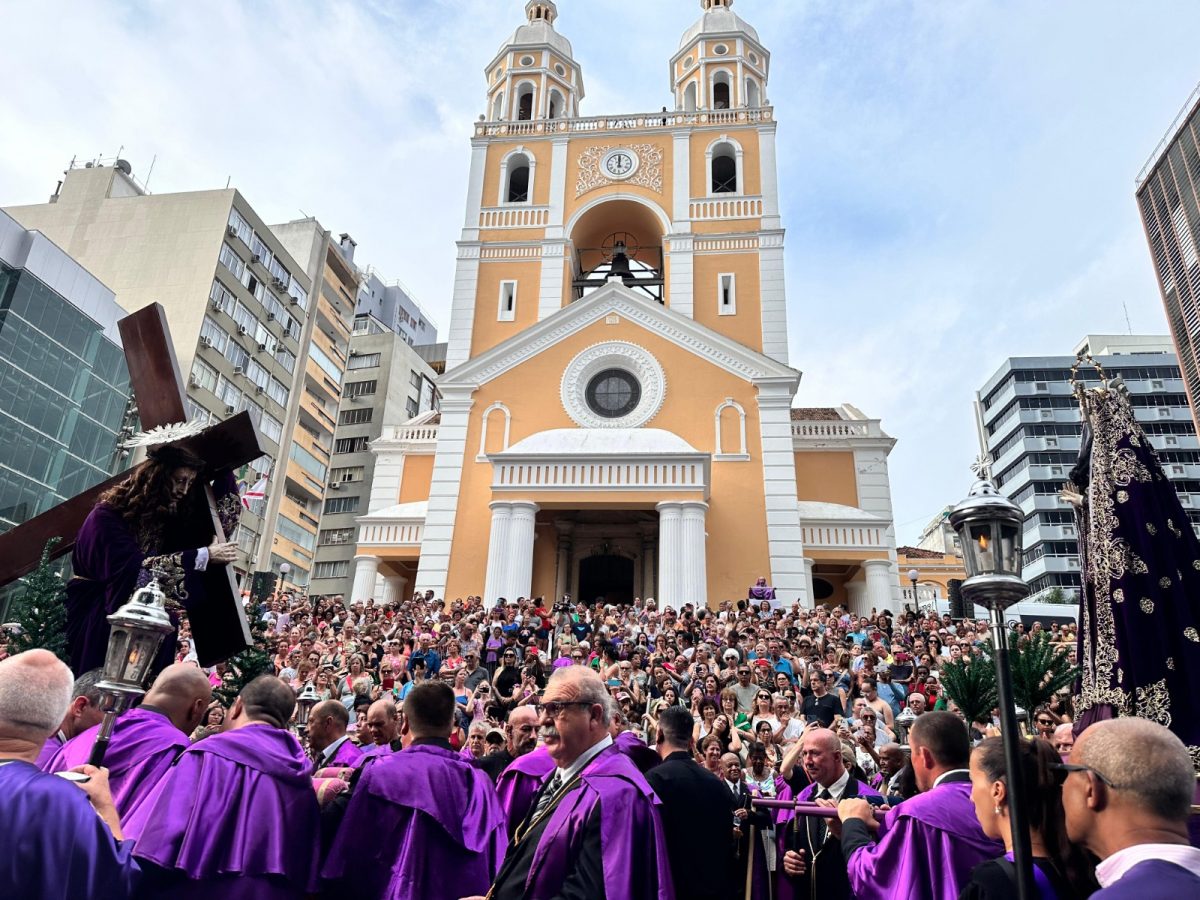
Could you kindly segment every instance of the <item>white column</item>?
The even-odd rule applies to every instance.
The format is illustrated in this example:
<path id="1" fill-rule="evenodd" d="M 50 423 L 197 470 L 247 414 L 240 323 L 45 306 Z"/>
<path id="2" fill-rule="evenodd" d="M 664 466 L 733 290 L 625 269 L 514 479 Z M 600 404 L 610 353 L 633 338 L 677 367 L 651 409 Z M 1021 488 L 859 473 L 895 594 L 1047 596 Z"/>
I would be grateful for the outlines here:
<path id="1" fill-rule="evenodd" d="M 760 269 L 760 298 L 763 354 L 787 365 L 789 358 L 784 261 L 784 236 L 782 231 L 769 232 L 765 230 L 760 233 L 759 265 Z"/>
<path id="2" fill-rule="evenodd" d="M 781 228 L 776 159 L 776 123 L 759 125 L 760 170 L 761 190 L 763 201 L 763 213 L 762 226 L 764 230 Z"/>
<path id="3" fill-rule="evenodd" d="M 479 275 L 481 246 L 478 241 L 459 241 L 452 297 L 451 318 L 447 338 L 448 343 L 446 365 L 448 371 L 469 359 L 473 330 L 474 314 Z"/>
<path id="4" fill-rule="evenodd" d="M 672 232 L 691 231 L 690 212 L 690 200 L 691 194 L 690 175 L 691 129 L 682 129 L 673 132 L 672 163 Z"/>
<path id="5" fill-rule="evenodd" d="M 541 269 L 538 302 L 538 321 L 547 318 L 563 308 L 564 294 L 566 253 L 567 242 L 560 240 L 546 240 L 541 243 Z"/>
<path id="6" fill-rule="evenodd" d="M 669 290 L 666 297 L 667 305 L 674 311 L 689 318 L 693 318 L 694 306 L 694 285 L 693 272 L 694 238 L 689 234 L 673 234 L 668 237 L 670 270 Z"/>
<path id="7" fill-rule="evenodd" d="M 891 574 L 893 566 L 890 560 L 882 559 L 873 559 L 862 562 L 866 578 L 866 588 L 863 602 L 867 609 L 863 614 L 867 614 L 872 607 L 877 611 L 889 610 L 896 611 L 896 605 L 892 599 L 891 582 Z"/>
<path id="8" fill-rule="evenodd" d="M 655 534 L 647 527 L 641 532 L 642 542 L 642 599 L 646 600 L 650 597 L 657 597 L 654 577 L 656 569 L 655 554 Z"/>
<path id="9" fill-rule="evenodd" d="M 700 501 L 681 502 L 680 564 L 679 583 L 683 601 L 693 603 L 697 609 L 707 608 L 706 539 L 705 531 L 707 503 Z"/>
<path id="10" fill-rule="evenodd" d="M 403 576 L 392 575 L 384 577 L 384 581 L 383 604 L 396 604 L 402 602 L 405 598 L 405 587 L 409 580 Z"/>
<path id="11" fill-rule="evenodd" d="M 756 379 L 763 472 L 764 494 L 771 579 L 779 603 L 789 605 L 798 600 L 804 605 L 812 604 L 811 596 L 805 593 L 804 552 L 798 506 L 790 412 L 791 401 L 799 380 L 795 378 Z"/>
<path id="12" fill-rule="evenodd" d="M 534 541 L 536 536 L 535 521 L 538 505 L 529 501 L 516 501 L 511 503 L 511 522 L 509 530 L 508 561 L 506 566 L 507 586 L 506 598 L 513 602 L 520 597 L 529 597 L 531 590 Z"/>
<path id="13" fill-rule="evenodd" d="M 510 545 L 510 533 L 512 521 L 512 504 L 504 501 L 494 501 L 489 504 L 492 514 L 483 599 L 485 608 L 492 608 L 500 597 L 511 600 L 516 598 L 506 596 L 507 567 Z"/>
<path id="14" fill-rule="evenodd" d="M 373 597 L 380 559 L 378 556 L 364 554 L 354 556 L 354 571 L 350 602 L 366 601 Z"/>
<path id="15" fill-rule="evenodd" d="M 659 545 L 658 556 L 659 570 L 657 599 L 661 610 L 669 607 L 679 610 L 684 602 L 680 596 L 680 540 L 682 528 L 682 511 L 680 502 L 667 501 L 657 504 L 656 508 L 659 513 Z"/>
<path id="16" fill-rule="evenodd" d="M 806 557 L 802 559 L 804 569 L 804 579 L 805 593 L 807 600 L 807 606 L 811 608 L 816 604 L 814 587 L 813 582 L 813 574 L 815 563 L 813 559 Z"/>
<path id="17" fill-rule="evenodd" d="M 865 607 L 865 600 L 866 586 L 865 582 L 859 581 L 847 583 L 845 586 L 847 594 L 847 611 L 854 615 L 860 615 L 865 613 L 869 607 Z"/>
<path id="18" fill-rule="evenodd" d="M 436 454 L 433 466 L 416 587 L 420 591 L 433 590 L 436 597 L 444 598 L 466 446 L 466 436 L 474 387 L 456 388 L 452 391 L 444 388 Z"/>
<path id="19" fill-rule="evenodd" d="M 565 594 L 569 592 L 572 557 L 574 523 L 567 521 L 555 522 L 558 535 L 556 580 L 554 603 L 560 602 Z"/>

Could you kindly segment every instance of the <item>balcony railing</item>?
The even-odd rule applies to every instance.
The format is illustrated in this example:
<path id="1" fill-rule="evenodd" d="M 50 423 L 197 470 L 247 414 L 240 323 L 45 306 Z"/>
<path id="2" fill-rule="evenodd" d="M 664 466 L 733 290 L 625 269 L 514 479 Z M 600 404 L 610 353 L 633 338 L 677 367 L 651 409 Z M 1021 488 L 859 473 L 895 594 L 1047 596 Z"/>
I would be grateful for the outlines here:
<path id="1" fill-rule="evenodd" d="M 482 121 L 475 124 L 475 136 L 480 137 L 505 137 L 640 130 L 667 130 L 683 126 L 730 126 L 756 124 L 773 120 L 773 107 L 758 107 L 723 110 L 661 111 L 627 115 L 511 121 Z"/>
<path id="2" fill-rule="evenodd" d="M 882 436 L 882 432 L 877 422 L 867 421 L 839 421 L 816 420 L 812 421 L 792 421 L 792 438 L 828 439 Z"/>
<path id="3" fill-rule="evenodd" d="M 549 222 L 550 210 L 549 206 L 506 206 L 485 208 L 480 211 L 479 226 L 483 228 L 507 228 L 540 227 L 546 226 Z"/>

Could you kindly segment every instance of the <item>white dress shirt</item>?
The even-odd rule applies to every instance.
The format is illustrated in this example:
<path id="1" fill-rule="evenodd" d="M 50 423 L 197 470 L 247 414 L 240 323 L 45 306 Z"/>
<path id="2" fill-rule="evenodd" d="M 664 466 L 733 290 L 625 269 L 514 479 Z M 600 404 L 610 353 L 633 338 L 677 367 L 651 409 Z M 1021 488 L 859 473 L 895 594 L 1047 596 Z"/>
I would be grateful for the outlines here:
<path id="1" fill-rule="evenodd" d="M 557 773 L 561 784 L 566 784 L 573 776 L 584 768 L 595 756 L 608 747 L 612 745 L 613 741 L 610 735 L 606 734 L 603 738 L 585 751 L 566 769 L 558 768 Z"/>
<path id="2" fill-rule="evenodd" d="M 813 795 L 814 799 L 818 797 L 823 790 L 827 790 L 834 801 L 839 803 L 851 777 L 849 770 L 844 770 L 842 776 L 831 785 L 825 786 L 818 784 L 817 789 Z"/>
<path id="3" fill-rule="evenodd" d="M 1118 881 L 1135 865 L 1148 860 L 1162 860 L 1179 866 L 1200 877 L 1200 849 L 1182 844 L 1146 843 L 1134 845 L 1123 849 L 1111 855 L 1098 864 L 1095 871 L 1096 877 L 1102 888 L 1106 888 Z"/>

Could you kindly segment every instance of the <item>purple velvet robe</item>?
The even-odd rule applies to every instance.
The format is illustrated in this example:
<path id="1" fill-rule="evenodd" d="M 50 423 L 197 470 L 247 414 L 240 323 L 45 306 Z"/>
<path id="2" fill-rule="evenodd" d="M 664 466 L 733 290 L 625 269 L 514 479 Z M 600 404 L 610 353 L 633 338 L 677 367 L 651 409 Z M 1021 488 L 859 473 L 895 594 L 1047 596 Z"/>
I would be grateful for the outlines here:
<path id="1" fill-rule="evenodd" d="M 298 900 L 316 889 L 319 858 L 319 808 L 311 780 L 311 766 L 294 735 L 266 724 L 254 724 L 211 736 L 189 747 L 129 823 L 139 833 L 134 852 L 138 859 L 155 866 L 154 887 L 146 896 L 184 900 L 219 897 L 223 900 Z"/>
<path id="2" fill-rule="evenodd" d="M 425 900 L 436 897 L 456 898 L 486 893 L 501 864 L 507 844 L 504 813 L 488 776 L 462 759 L 456 751 L 420 743 L 375 761 L 362 772 L 320 875 L 326 880 L 342 882 L 347 892 L 392 900 Z"/>
<path id="3" fill-rule="evenodd" d="M 970 796 L 970 782 L 949 782 L 910 798 L 886 813 L 877 843 L 855 850 L 847 860 L 847 873 L 856 900 L 955 900 L 970 878 L 971 870 L 980 863 L 1003 855 L 1004 846 L 986 836 L 978 822 Z"/>
<path id="4" fill-rule="evenodd" d="M 65 898 L 108 898 L 114 900 L 131 896 L 140 879 L 140 869 L 131 854 L 131 842 L 116 842 L 107 826 L 99 819 L 83 791 L 64 779 L 43 773 L 30 763 L 15 761 L 0 766 L 0 833 L 3 850 L 0 854 L 0 897 L 27 900 L 61 900 Z"/>
<path id="5" fill-rule="evenodd" d="M 330 768 L 345 767 L 354 768 L 360 764 L 364 755 L 363 751 L 351 741 L 347 739 L 340 744 L 329 761 L 321 764 L 321 768 Z"/>
<path id="6" fill-rule="evenodd" d="M 64 742 L 61 731 L 57 731 L 47 739 L 38 755 L 35 765 L 43 771 L 47 771 L 46 766 L 62 746 Z"/>
<path id="7" fill-rule="evenodd" d="M 161 565 L 168 573 L 163 588 L 169 598 L 189 609 L 204 604 L 204 585 L 195 568 L 198 549 L 210 543 L 207 514 L 203 523 L 170 522 L 158 538 L 140 536 L 118 512 L 105 504 L 97 504 L 85 519 L 72 552 L 73 575 L 66 587 L 67 626 L 66 631 L 72 671 L 79 674 L 104 665 L 110 630 L 106 617 L 126 602 L 137 588 L 150 583 L 152 566 Z M 212 484 L 220 518 L 227 536 L 235 531 L 241 508 L 234 474 L 226 472 Z M 152 672 L 159 671 L 174 660 L 176 641 L 174 633 L 165 638 Z"/>
<path id="8" fill-rule="evenodd" d="M 116 721 L 103 764 L 109 771 L 109 785 L 127 840 L 138 836 L 126 827 L 133 813 L 166 774 L 178 756 L 189 744 L 189 738 L 176 728 L 164 714 L 151 709 L 137 708 L 127 712 Z M 47 773 L 62 771 L 87 763 L 99 728 L 95 725 L 65 743 L 45 767 Z"/>
<path id="9" fill-rule="evenodd" d="M 748 599 L 756 601 L 760 601 L 764 600 L 773 601 L 776 599 L 775 589 L 765 583 L 765 579 L 759 578 L 755 585 L 750 587 L 748 593 Z"/>
<path id="10" fill-rule="evenodd" d="M 517 827 L 525 817 L 541 784 L 556 765 L 544 747 L 540 746 L 530 752 L 517 758 L 499 776 L 495 788 L 507 818 L 507 833 L 510 840 Z"/>
<path id="11" fill-rule="evenodd" d="M 604 886 L 606 900 L 673 900 L 674 894 L 664 834 L 658 808 L 660 802 L 636 766 L 614 746 L 602 751 L 585 766 L 580 779 L 582 786 L 567 793 L 553 810 L 538 845 L 534 861 L 526 881 L 526 897 L 553 897 L 559 893 L 575 858 L 589 818 L 599 803 Z"/>
<path id="12" fill-rule="evenodd" d="M 643 775 L 662 761 L 656 752 L 651 750 L 634 732 L 621 732 L 613 741 L 619 751 L 631 759 Z"/>

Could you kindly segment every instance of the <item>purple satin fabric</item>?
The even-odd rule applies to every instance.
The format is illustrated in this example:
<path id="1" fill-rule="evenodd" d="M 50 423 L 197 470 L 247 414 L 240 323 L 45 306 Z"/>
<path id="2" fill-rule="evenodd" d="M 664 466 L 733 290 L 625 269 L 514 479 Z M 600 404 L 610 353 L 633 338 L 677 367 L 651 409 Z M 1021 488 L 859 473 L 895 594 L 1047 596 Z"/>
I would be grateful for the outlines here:
<path id="1" fill-rule="evenodd" d="M 353 768 L 359 765 L 364 755 L 363 751 L 348 738 L 339 745 L 329 762 L 323 764 L 323 767 L 335 768 L 340 767 L 348 767 Z"/>
<path id="2" fill-rule="evenodd" d="M 515 759 L 499 776 L 495 788 L 507 818 L 507 834 L 511 840 L 516 828 L 525 817 L 539 788 L 545 777 L 556 765 L 543 746 Z"/>
<path id="3" fill-rule="evenodd" d="M 749 599 L 758 601 L 765 600 L 772 601 L 776 599 L 775 588 L 768 586 L 760 586 L 756 585 L 751 587 L 748 594 Z"/>
<path id="4" fill-rule="evenodd" d="M 134 816 L 130 826 L 139 834 L 134 855 L 167 870 L 183 874 L 193 883 L 209 881 L 210 896 L 228 896 L 215 886 L 226 882 L 229 876 L 239 876 L 239 886 L 251 890 L 257 882 L 261 896 L 299 896 L 316 890 L 319 854 L 319 809 L 311 781 L 311 766 L 293 734 L 261 723 L 214 735 L 189 747 Z"/>
<path id="5" fill-rule="evenodd" d="M 606 900 L 673 900 L 674 894 L 664 835 L 658 808 L 660 802 L 642 775 L 628 758 L 613 746 L 599 753 L 583 770 L 580 788 L 567 793 L 552 812 L 539 842 L 526 884 L 528 897 L 552 897 L 559 893 L 575 859 L 589 818 L 598 803 L 600 807 L 602 859 Z"/>
<path id="6" fill-rule="evenodd" d="M 324 880 L 348 879 L 347 885 L 368 895 L 398 900 L 404 898 L 459 897 L 486 894 L 501 864 L 507 844 L 504 813 L 488 776 L 459 757 L 458 752 L 430 745 L 417 745 L 371 763 L 358 782 L 321 874 Z"/>
<path id="7" fill-rule="evenodd" d="M 28 900 L 61 900 L 65 898 L 130 898 L 142 875 L 132 856 L 130 841 L 118 843 L 97 815 L 81 789 L 63 779 L 43 773 L 27 762 L 15 761 L 0 766 L 0 833 L 4 849 L 0 856 L 0 897 Z"/>
<path id="8" fill-rule="evenodd" d="M 909 799 L 887 812 L 877 844 L 857 849 L 847 861 L 847 872 L 856 900 L 955 900 L 970 878 L 971 870 L 980 863 L 1003 855 L 1003 845 L 986 837 L 978 822 L 970 796 L 971 785 L 965 781 L 943 784 Z"/>
<path id="9" fill-rule="evenodd" d="M 62 747 L 64 743 L 60 737 L 58 731 L 47 739 L 40 751 L 35 764 L 40 770 L 47 771 L 46 766 L 58 751 Z"/>
<path id="10" fill-rule="evenodd" d="M 632 732 L 621 732 L 613 741 L 619 751 L 631 759 L 643 775 L 661 762 L 660 757 Z"/>
<path id="11" fill-rule="evenodd" d="M 127 840 L 138 836 L 125 829 L 125 824 L 167 773 L 178 756 L 189 744 L 189 739 L 162 714 L 151 710 L 138 708 L 126 712 L 115 723 L 103 764 L 109 771 L 109 785 L 117 812 L 121 818 Z M 100 727 L 94 726 L 66 742 L 44 768 L 49 773 L 64 771 L 87 763 Z"/>

